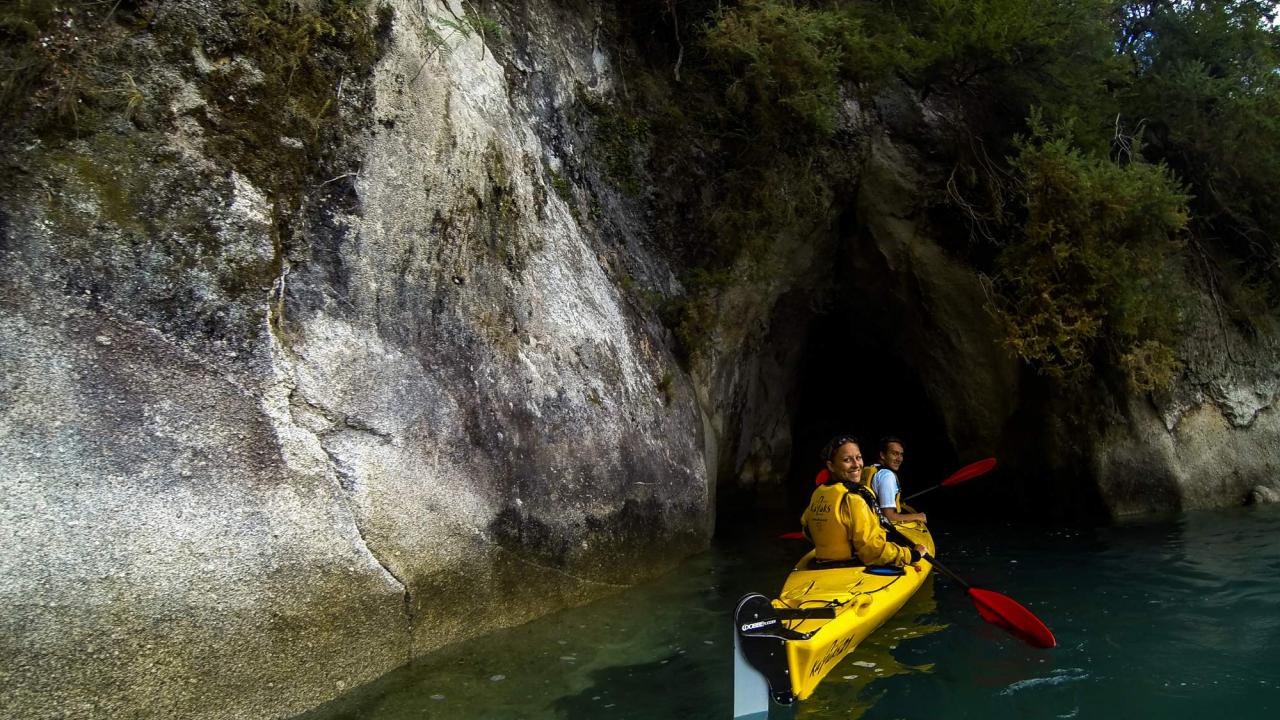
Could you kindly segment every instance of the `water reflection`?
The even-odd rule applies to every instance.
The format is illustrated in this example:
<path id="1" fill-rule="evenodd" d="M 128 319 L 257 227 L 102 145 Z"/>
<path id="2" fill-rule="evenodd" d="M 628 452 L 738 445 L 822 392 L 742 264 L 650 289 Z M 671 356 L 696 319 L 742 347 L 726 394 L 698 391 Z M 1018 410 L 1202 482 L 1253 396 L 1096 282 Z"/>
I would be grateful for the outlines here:
<path id="1" fill-rule="evenodd" d="M 760 568 L 743 564 L 742 558 L 714 553 L 701 554 L 661 580 L 581 608 L 563 611 L 525 625 L 504 630 L 433 654 L 306 716 L 307 720 L 433 718 L 474 718 L 723 717 L 729 704 L 728 659 L 732 646 L 727 617 L 736 597 L 724 583 L 726 572 L 738 580 L 755 575 Z M 783 562 L 775 553 L 766 555 L 765 564 Z"/>
<path id="2" fill-rule="evenodd" d="M 906 675 L 933 672 L 935 664 L 918 653 L 913 653 L 910 641 L 945 629 L 947 625 L 936 622 L 937 603 L 934 594 L 935 577 L 931 575 L 920 589 L 895 616 L 865 641 L 833 670 L 810 698 L 796 707 L 794 718 L 846 718 L 850 720 L 861 717 L 874 706 L 882 693 L 874 691 L 876 684 L 889 678 Z"/>
<path id="3" fill-rule="evenodd" d="M 1037 651 L 980 620 L 961 587 L 936 575 L 893 619 L 831 673 L 812 698 L 798 706 L 793 717 L 805 720 L 920 717 L 1042 718 L 1189 717 L 1208 713 L 1243 718 L 1271 718 L 1280 706 L 1280 507 L 1192 514 L 1168 521 L 1092 529 L 1039 529 L 979 525 L 937 531 L 946 563 L 974 584 L 1008 593 L 1047 622 L 1060 640 L 1058 649 Z M 306 716 L 307 720 L 433 718 L 547 718 L 563 720 L 606 718 L 728 718 L 731 714 L 731 609 L 746 591 L 776 592 L 802 548 L 770 542 L 717 547 L 656 582 L 582 608 L 563 612 L 436 653 Z"/>

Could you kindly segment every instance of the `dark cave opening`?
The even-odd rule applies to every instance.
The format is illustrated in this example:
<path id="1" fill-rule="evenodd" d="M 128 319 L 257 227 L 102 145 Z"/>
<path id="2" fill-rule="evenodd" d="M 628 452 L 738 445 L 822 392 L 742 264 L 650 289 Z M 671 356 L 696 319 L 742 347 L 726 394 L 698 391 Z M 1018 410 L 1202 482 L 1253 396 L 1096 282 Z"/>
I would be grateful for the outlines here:
<path id="1" fill-rule="evenodd" d="M 755 369 L 757 385 L 773 384 L 770 393 L 784 398 L 772 411 L 787 416 L 763 422 L 756 417 L 754 425 L 786 422 L 789 456 L 773 461 L 782 487 L 760 486 L 743 481 L 744 470 L 739 463 L 744 450 L 722 458 L 718 485 L 716 534 L 723 536 L 766 527 L 785 531 L 794 530 L 814 488 L 814 475 L 824 466 L 819 457 L 822 446 L 836 434 L 847 433 L 859 438 L 866 464 L 877 462 L 879 439 L 890 434 L 903 440 L 907 456 L 900 472 L 904 496 L 938 483 L 965 462 L 977 459 L 972 450 L 956 449 L 946 430 L 942 413 L 907 359 L 891 350 L 885 334 L 900 331 L 903 313 L 892 301 L 875 302 L 863 289 L 846 286 L 825 289 L 797 289 L 780 298 L 771 317 L 767 360 Z M 747 431 L 735 440 L 740 446 L 753 442 Z"/>
<path id="2" fill-rule="evenodd" d="M 877 463 L 879 440 L 887 435 L 901 438 L 907 454 L 900 472 L 904 496 L 938 482 L 957 467 L 957 452 L 946 433 L 942 417 L 907 363 L 884 348 L 863 318 L 868 310 L 844 304 L 814 318 L 797 371 L 796 403 L 791 425 L 793 444 L 785 496 L 787 512 L 799 518 L 814 487 L 813 477 L 823 466 L 819 453 L 826 442 L 837 434 L 848 433 L 860 439 L 865 464 Z"/>
<path id="3" fill-rule="evenodd" d="M 798 290 L 781 300 L 775 309 L 772 334 L 774 372 L 782 374 L 781 379 L 763 372 L 757 383 L 782 382 L 785 407 L 776 407 L 775 412 L 785 412 L 790 442 L 788 458 L 774 465 L 781 471 L 781 488 L 744 485 L 736 458 L 722 458 L 717 496 L 717 536 L 733 536 L 743 532 L 794 531 L 814 488 L 814 476 L 823 466 L 819 451 L 836 434 L 850 434 L 860 439 L 866 465 L 878 461 L 878 441 L 888 434 L 902 439 L 907 453 L 900 472 L 904 496 L 937 484 L 963 464 L 978 459 L 973 452 L 955 447 L 946 430 L 942 413 L 907 360 L 888 349 L 869 314 L 889 310 L 875 310 L 855 296 L 816 310 L 808 294 Z M 928 512 L 943 505 L 960 511 L 983 494 L 973 494 L 966 503 L 940 491 L 923 497 L 919 509 Z M 739 437 L 737 443 L 750 443 L 750 438 Z"/>
<path id="4" fill-rule="evenodd" d="M 1090 428 L 1055 416 L 1064 400 L 1029 367 L 1000 365 L 1002 356 L 981 348 L 1001 342 L 994 329 L 972 318 L 981 313 L 981 298 L 945 292 L 947 277 L 927 252 L 915 255 L 909 244 L 880 244 L 852 211 L 841 218 L 836 240 L 809 269 L 810 282 L 796 285 L 775 302 L 760 346 L 732 374 L 749 386 L 734 385 L 732 426 L 724 428 L 717 472 L 716 535 L 796 530 L 821 468 L 820 450 L 831 437 L 845 432 L 860 438 L 865 464 L 877 463 L 879 439 L 890 434 L 903 440 L 907 455 L 899 474 L 903 497 L 934 487 L 964 465 L 995 456 L 996 469 L 964 483 L 936 490 L 912 502 L 913 507 L 946 524 L 1060 522 L 1089 524 L 1108 517 L 1086 462 Z"/>

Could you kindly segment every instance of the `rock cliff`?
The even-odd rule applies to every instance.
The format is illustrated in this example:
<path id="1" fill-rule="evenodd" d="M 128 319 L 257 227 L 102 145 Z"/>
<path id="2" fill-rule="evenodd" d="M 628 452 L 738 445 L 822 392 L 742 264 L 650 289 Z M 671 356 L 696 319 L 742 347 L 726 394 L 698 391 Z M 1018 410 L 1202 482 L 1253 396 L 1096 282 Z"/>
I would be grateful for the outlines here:
<path id="1" fill-rule="evenodd" d="M 572 110 L 616 80 L 607 48 L 596 45 L 596 13 L 537 3 L 507 10 L 508 33 L 487 38 L 469 6 L 408 0 L 378 6 L 303 3 L 283 11 L 212 2 L 164 3 L 103 20 L 71 8 L 49 25 L 66 44 L 92 35 L 102 85 L 131 82 L 140 99 L 127 109 L 104 102 L 68 132 L 18 128 L 6 154 L 10 181 L 0 197 L 3 238 L 0 453 L 5 535 L 1 592 L 6 610 L 1 662 L 5 713 L 25 717 L 279 717 L 302 711 L 438 646 L 596 597 L 661 571 L 706 544 L 714 520 L 698 410 L 653 310 L 621 287 L 623 275 L 660 291 L 674 282 L 624 193 L 594 186 Z M 241 31 L 286 43 L 278 52 L 317 54 L 331 70 L 275 56 L 236 37 Z M 326 82 L 332 104 L 297 124 L 306 79 Z"/>
<path id="2" fill-rule="evenodd" d="M 662 231 L 680 220 L 656 217 L 646 159 L 607 109 L 624 84 L 609 3 L 436 1 L 243 3 L 230 0 L 124 4 L 107 17 L 92 2 L 53 10 L 30 40 L 50 81 L 3 136 L 8 181 L 0 191 L 0 527 L 0 599 L 6 607 L 0 653 L 1 706 L 13 717 L 281 717 L 304 711 L 439 646 L 616 591 L 706 546 L 716 520 L 760 506 L 779 508 L 826 432 L 873 408 L 887 424 L 924 426 L 914 447 L 941 468 L 994 453 L 1014 472 L 1048 479 L 1007 489 L 1002 502 L 1093 499 L 1115 515 L 1276 498 L 1276 352 L 1266 333 L 1245 338 L 1216 320 L 1209 292 L 1184 352 L 1187 368 L 1175 391 L 1152 398 L 1117 385 L 1090 389 L 1102 412 L 1068 424 L 1074 396 L 1021 368 L 1003 349 L 978 274 L 947 249 L 947 232 L 920 198 L 946 180 L 928 146 L 941 112 L 900 91 L 865 106 L 849 99 L 841 117 L 857 174 L 824 215 L 776 240 L 765 280 L 742 268 L 708 301 L 720 320 L 691 366 L 682 367 L 659 307 L 684 291 Z M 840 391 L 871 399 L 843 405 Z"/>

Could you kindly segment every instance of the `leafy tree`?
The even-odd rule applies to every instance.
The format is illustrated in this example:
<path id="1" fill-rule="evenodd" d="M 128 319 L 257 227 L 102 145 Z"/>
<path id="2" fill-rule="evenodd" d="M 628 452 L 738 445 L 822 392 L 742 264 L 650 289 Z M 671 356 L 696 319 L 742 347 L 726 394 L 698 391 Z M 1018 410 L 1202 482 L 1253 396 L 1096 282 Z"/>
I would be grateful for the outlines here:
<path id="1" fill-rule="evenodd" d="M 1133 59 L 1137 75 L 1123 96 L 1129 115 L 1145 125 L 1146 157 L 1166 163 L 1188 183 L 1193 194 L 1192 238 L 1212 255 L 1236 261 L 1228 266 L 1243 269 L 1243 283 L 1265 283 L 1274 302 L 1280 298 L 1280 212 L 1273 200 L 1280 191 L 1280 33 L 1276 26 L 1276 5 L 1253 0 L 1227 2 L 1152 2 L 1132 4 L 1121 33 L 1120 48 Z"/>
<path id="2" fill-rule="evenodd" d="M 1092 156 L 1073 147 L 1068 135 L 1050 133 L 1033 121 L 1033 136 L 1018 142 L 1019 153 L 1013 161 L 1021 215 L 996 263 L 997 313 L 1004 323 L 1010 348 L 1054 377 L 1077 379 L 1090 373 L 1095 362 L 1122 367 L 1139 389 L 1167 386 L 1179 368 L 1173 346 L 1180 333 L 1179 290 L 1187 286 L 1178 257 L 1182 249 L 1181 233 L 1187 222 L 1187 196 L 1166 168 L 1139 161 L 1123 164 Z"/>

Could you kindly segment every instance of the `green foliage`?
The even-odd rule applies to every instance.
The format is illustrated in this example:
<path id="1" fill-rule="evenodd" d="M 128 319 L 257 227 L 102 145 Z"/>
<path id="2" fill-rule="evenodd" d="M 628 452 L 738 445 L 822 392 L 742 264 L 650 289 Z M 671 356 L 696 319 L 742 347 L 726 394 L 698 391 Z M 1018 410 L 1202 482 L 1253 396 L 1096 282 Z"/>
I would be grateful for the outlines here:
<path id="1" fill-rule="evenodd" d="M 908 0 L 889 4 L 912 31 L 909 44 L 911 61 L 897 68 L 926 97 L 940 92 L 952 110 L 950 122 L 961 135 L 953 147 L 944 148 L 966 167 L 988 173 L 1012 150 L 1012 138 L 1026 130 L 1025 121 L 1033 106 L 1052 124 L 1074 123 L 1076 144 L 1091 152 L 1107 153 L 1112 139 L 1118 106 L 1112 89 L 1125 82 L 1130 67 L 1114 50 L 1114 0 Z"/>
<path id="2" fill-rule="evenodd" d="M 767 265 L 771 247 L 782 233 L 807 226 L 827 214 L 842 158 L 828 153 L 835 136 L 844 82 L 886 71 L 891 64 L 875 54 L 858 18 L 841 8 L 820 8 L 778 0 L 749 0 L 735 5 L 725 4 L 700 26 L 701 62 L 688 68 L 689 90 L 679 120 L 696 126 L 689 157 L 713 151 L 711 171 L 717 179 L 701 198 L 701 233 L 709 243 L 695 253 L 715 267 L 745 259 L 759 269 Z M 695 274 L 688 283 L 694 292 L 715 291 Z M 684 327 L 701 327 L 705 322 L 683 322 Z M 689 169 L 691 173 L 707 173 L 706 167 Z"/>
<path id="3" fill-rule="evenodd" d="M 720 178 L 718 202 L 708 211 L 707 219 L 717 247 L 725 255 L 747 260 L 752 278 L 759 279 L 768 274 L 772 245 L 781 240 L 784 233 L 811 230 L 823 223 L 835 201 L 834 183 L 843 173 L 827 164 L 831 161 L 815 149 L 811 154 L 798 156 L 780 153 L 772 156 L 768 165 L 750 165 L 728 169 Z"/>
<path id="4" fill-rule="evenodd" d="M 1273 3 L 1240 1 L 1232 2 L 1154 3 L 1142 13 L 1131 15 L 1121 42 L 1139 70 L 1124 96 L 1132 115 L 1146 119 L 1146 156 L 1167 164 L 1186 180 L 1194 193 L 1192 232 L 1215 256 L 1241 259 L 1245 285 L 1267 285 L 1272 299 L 1280 295 L 1280 211 L 1273 199 L 1280 193 L 1280 33 L 1275 24 L 1276 8 Z"/>
<path id="5" fill-rule="evenodd" d="M 638 196 L 642 191 L 641 178 L 645 156 L 644 149 L 650 144 L 651 128 L 648 119 L 617 104 L 606 102 L 594 96 L 580 85 L 574 89 L 578 100 L 590 113 L 592 141 L 590 151 L 603 167 L 607 179 L 629 194 Z"/>
<path id="6" fill-rule="evenodd" d="M 442 56 L 448 54 L 450 50 L 446 36 L 442 35 L 434 26 L 428 23 L 419 32 L 419 40 L 423 47 L 427 49 L 427 53 L 418 69 L 410 79 L 410 83 L 416 81 L 431 59 L 438 55 Z"/>
<path id="7" fill-rule="evenodd" d="M 664 406 L 669 406 L 673 400 L 673 392 L 674 374 L 669 371 L 664 373 L 660 379 L 656 384 L 656 388 L 662 397 Z"/>
<path id="8" fill-rule="evenodd" d="M 439 25 L 449 31 L 449 35 L 456 34 L 461 35 L 464 39 L 468 39 L 473 35 L 477 35 L 483 40 L 490 39 L 500 39 L 502 35 L 502 27 L 496 20 L 482 14 L 474 13 L 466 13 L 461 18 L 440 16 L 434 16 L 429 19 L 430 23 Z"/>
<path id="9" fill-rule="evenodd" d="M 1119 364 L 1136 389 L 1143 392 L 1167 389 L 1177 377 L 1183 366 L 1172 347 L 1159 341 L 1149 339 L 1135 342 L 1119 359 Z"/>
<path id="10" fill-rule="evenodd" d="M 558 197 L 567 204 L 572 205 L 573 201 L 571 182 L 560 172 L 555 170 L 551 170 L 552 185 Z"/>
<path id="11" fill-rule="evenodd" d="M 468 13 L 459 19 L 442 16 L 430 16 L 419 33 L 420 42 L 428 51 L 422 63 L 410 81 L 416 80 L 431 59 L 437 55 L 443 57 L 451 52 L 450 40 L 456 35 L 468 40 L 473 34 L 481 37 L 481 54 L 483 58 L 487 41 L 499 42 L 503 36 L 503 29 L 497 21 L 485 15 L 473 13 Z M 443 28 L 444 32 L 436 27 Z"/>
<path id="12" fill-rule="evenodd" d="M 926 0 L 907 4 L 903 8 L 919 33 L 913 47 L 922 71 L 963 85 L 985 74 L 1011 70 L 1027 75 L 1063 71 L 1063 60 L 1084 58 L 1092 65 L 1110 39 L 1110 28 L 1106 21 L 1106 9 L 1109 3 L 1098 0 L 1032 0 L 1021 2 L 1006 0 Z"/>
<path id="13" fill-rule="evenodd" d="M 211 93 L 207 93 L 225 121 L 213 129 L 211 145 L 214 152 L 227 158 L 258 185 L 289 201 L 311 180 L 324 147 L 338 145 L 353 129 L 338 109 L 344 88 L 358 86 L 357 80 L 368 75 L 379 53 L 375 27 L 367 15 L 368 0 L 323 0 L 306 4 L 287 0 L 270 0 L 241 4 L 231 9 L 226 17 L 234 37 L 225 53 L 247 57 L 263 77 L 259 83 L 236 71 L 210 75 Z M 278 147 L 282 136 L 295 138 L 304 142 L 303 162 L 297 163 L 265 149 Z"/>
<path id="14" fill-rule="evenodd" d="M 468 28 L 474 33 L 478 35 L 483 39 L 491 39 L 500 40 L 503 35 L 503 28 L 495 19 L 485 15 L 477 13 L 468 13 L 463 16 L 463 21 Z"/>
<path id="15" fill-rule="evenodd" d="M 1187 194 L 1165 168 L 1138 162 L 1123 165 L 1093 157 L 1074 148 L 1066 135 L 1049 133 L 1033 121 L 1033 137 L 1018 143 L 1019 153 L 1012 163 L 1023 214 L 997 260 L 995 310 L 1005 326 L 1009 348 L 1055 377 L 1076 379 L 1090 373 L 1095 362 L 1123 367 L 1137 387 L 1148 389 L 1169 384 L 1178 368 L 1172 347 L 1180 335 L 1179 288 L 1187 287 L 1178 258 L 1184 246 L 1180 236 L 1187 223 Z"/>
<path id="16" fill-rule="evenodd" d="M 829 136 L 835 128 L 841 61 L 841 39 L 857 31 L 856 27 L 839 13 L 807 8 L 776 0 L 747 0 L 739 6 L 726 8 L 713 19 L 703 40 L 713 68 L 731 79 L 724 91 L 726 110 L 738 116 L 747 116 L 751 125 L 774 136 L 781 136 L 783 127 L 817 136 Z"/>
<path id="17" fill-rule="evenodd" d="M 110 37 L 119 26 L 139 22 L 133 3 L 106 4 L 89 0 L 54 3 L 43 0 L 15 0 L 0 8 L 0 136 L 21 125 L 42 133 L 73 133 L 101 112 L 121 108 L 132 114 L 144 99 L 130 75 L 108 65 L 105 56 L 112 50 Z"/>
<path id="18" fill-rule="evenodd" d="M 843 83 L 879 80 L 898 67 L 912 62 L 904 29 L 894 19 L 860 3 L 797 3 L 780 0 L 745 0 L 737 5 L 725 4 L 706 23 L 699 43 L 706 53 L 706 71 L 723 83 L 723 106 L 726 114 L 739 120 L 756 139 L 793 145 L 810 143 L 829 137 L 835 131 Z"/>
<path id="19" fill-rule="evenodd" d="M 714 301 L 716 294 L 732 285 L 734 279 L 727 269 L 710 270 L 695 268 L 685 276 L 686 294 L 668 299 L 660 306 L 660 313 L 665 324 L 672 329 L 680 356 L 689 361 L 698 356 L 706 340 L 712 336 L 720 321 L 717 315 Z"/>

